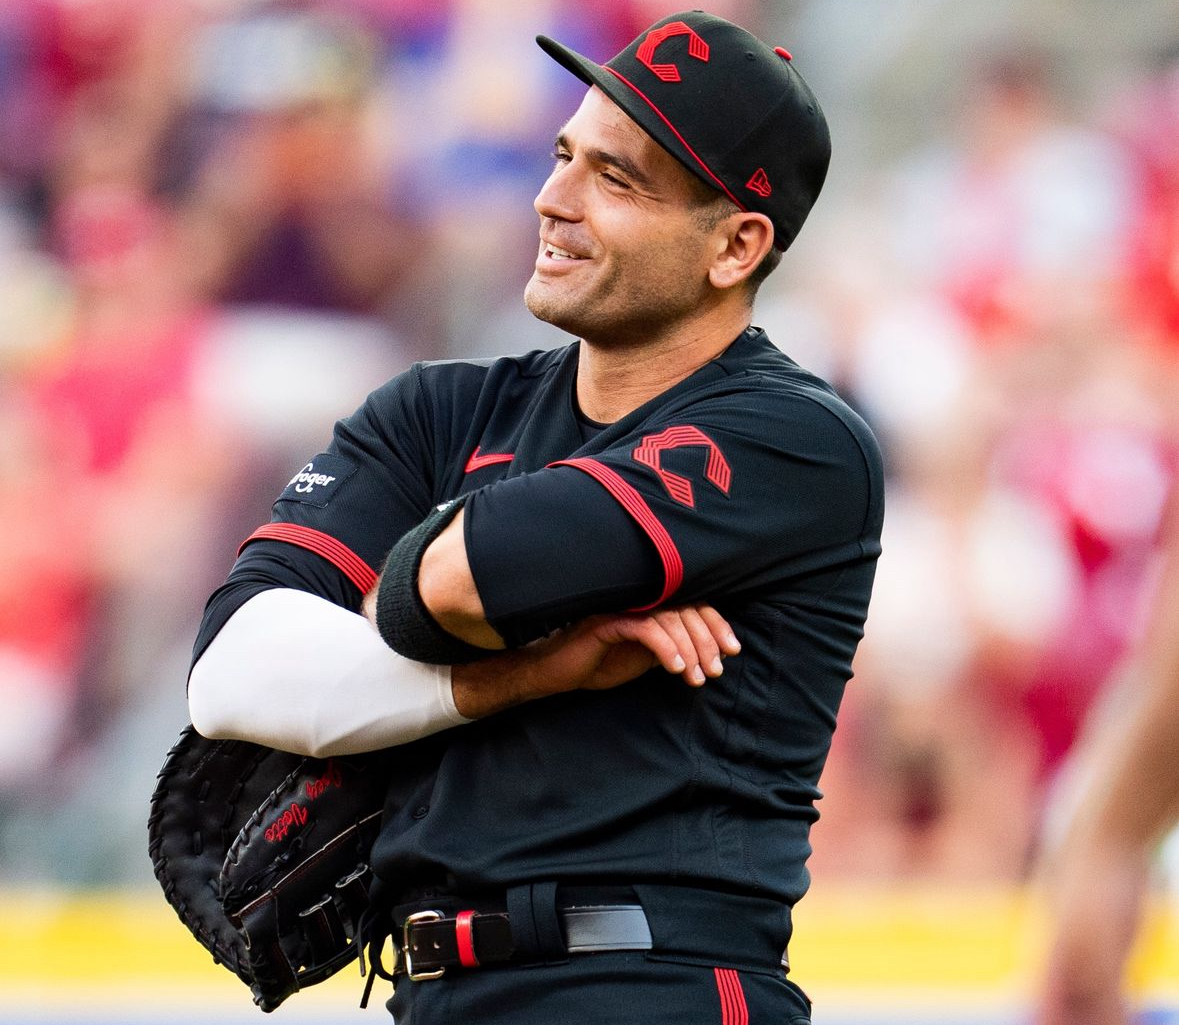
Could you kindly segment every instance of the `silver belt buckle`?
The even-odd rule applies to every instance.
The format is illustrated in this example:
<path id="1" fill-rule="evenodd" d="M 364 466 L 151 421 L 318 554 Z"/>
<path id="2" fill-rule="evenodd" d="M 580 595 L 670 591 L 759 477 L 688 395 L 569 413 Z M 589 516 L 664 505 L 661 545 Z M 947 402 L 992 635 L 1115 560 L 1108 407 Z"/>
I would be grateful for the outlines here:
<path id="1" fill-rule="evenodd" d="M 425 910 L 409 915 L 403 924 L 402 935 L 402 954 L 404 958 L 407 977 L 414 982 L 436 979 L 442 977 L 445 972 L 445 968 L 427 972 L 415 972 L 413 966 L 410 938 L 410 927 L 419 922 L 438 921 L 444 917 L 442 913 L 436 910 Z"/>

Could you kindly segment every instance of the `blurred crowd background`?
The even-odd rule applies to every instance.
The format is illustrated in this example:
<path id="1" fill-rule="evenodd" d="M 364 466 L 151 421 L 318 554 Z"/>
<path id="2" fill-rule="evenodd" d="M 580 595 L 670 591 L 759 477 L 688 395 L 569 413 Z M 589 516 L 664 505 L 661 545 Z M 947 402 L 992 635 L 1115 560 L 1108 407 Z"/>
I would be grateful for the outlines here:
<path id="1" fill-rule="evenodd" d="M 604 60 L 678 4 L 648 0 L 305 0 L 0 0 L 0 862 L 10 883 L 150 886 L 144 822 L 155 771 L 182 724 L 188 656 L 203 603 L 280 490 L 370 389 L 416 359 L 490 355 L 563 343 L 566 338 L 529 318 L 520 296 L 536 252 L 535 192 L 548 171 L 553 135 L 578 102 L 582 87 L 533 45 L 539 31 Z M 1179 9 L 1172 0 L 723 0 L 710 6 L 791 50 L 832 121 L 835 154 L 828 186 L 803 234 L 763 289 L 756 319 L 786 353 L 830 379 L 878 430 L 890 470 L 885 546 L 867 632 L 826 776 L 812 869 L 822 879 L 1021 882 L 1052 825 L 1087 718 L 1118 703 L 1158 566 L 1162 523 L 1179 474 Z"/>

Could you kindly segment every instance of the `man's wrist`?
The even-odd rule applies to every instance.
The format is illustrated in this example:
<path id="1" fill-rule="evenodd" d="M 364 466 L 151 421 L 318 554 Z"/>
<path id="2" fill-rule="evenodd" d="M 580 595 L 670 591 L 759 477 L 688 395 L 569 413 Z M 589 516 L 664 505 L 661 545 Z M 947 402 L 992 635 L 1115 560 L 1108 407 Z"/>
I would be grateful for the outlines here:
<path id="1" fill-rule="evenodd" d="M 480 661 L 452 667 L 451 678 L 452 697 L 456 711 L 465 718 L 473 719 L 483 718 L 525 702 L 560 692 L 563 688 L 554 685 L 551 674 L 538 671 L 534 653 L 527 648 L 516 651 L 491 654 Z"/>
<path id="2" fill-rule="evenodd" d="M 448 632 L 434 619 L 419 593 L 418 576 L 424 552 L 462 508 L 466 497 L 460 497 L 435 509 L 420 525 L 404 535 L 388 556 L 376 590 L 373 619 L 380 635 L 387 645 L 407 658 L 426 663 L 457 665 L 483 658 L 487 650 L 470 644 Z"/>

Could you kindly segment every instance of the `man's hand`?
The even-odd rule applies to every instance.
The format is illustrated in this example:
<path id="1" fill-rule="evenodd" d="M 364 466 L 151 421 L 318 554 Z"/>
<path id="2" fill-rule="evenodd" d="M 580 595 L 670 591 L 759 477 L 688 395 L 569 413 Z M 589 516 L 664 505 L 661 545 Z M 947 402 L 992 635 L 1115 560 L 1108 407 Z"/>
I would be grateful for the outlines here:
<path id="1" fill-rule="evenodd" d="M 596 616 L 518 650 L 499 654 L 452 670 L 452 690 L 456 708 L 465 718 L 480 718 L 533 699 L 576 689 L 602 690 L 618 686 L 658 666 L 695 687 L 722 674 L 722 657 L 737 654 L 741 648 L 726 620 L 710 606 L 702 605 L 657 610 L 650 613 Z"/>

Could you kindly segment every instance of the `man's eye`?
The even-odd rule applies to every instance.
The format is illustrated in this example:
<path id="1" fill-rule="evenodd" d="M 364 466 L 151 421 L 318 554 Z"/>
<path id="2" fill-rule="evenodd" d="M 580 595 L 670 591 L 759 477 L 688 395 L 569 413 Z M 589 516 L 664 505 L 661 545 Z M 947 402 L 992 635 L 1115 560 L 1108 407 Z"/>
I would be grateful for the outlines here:
<path id="1" fill-rule="evenodd" d="M 553 160 L 560 163 L 568 162 L 571 158 L 570 154 L 564 151 L 558 150 L 554 150 L 552 154 Z"/>
<path id="2" fill-rule="evenodd" d="M 602 172 L 602 177 L 613 185 L 622 188 L 629 188 L 628 183 L 608 172 Z"/>

